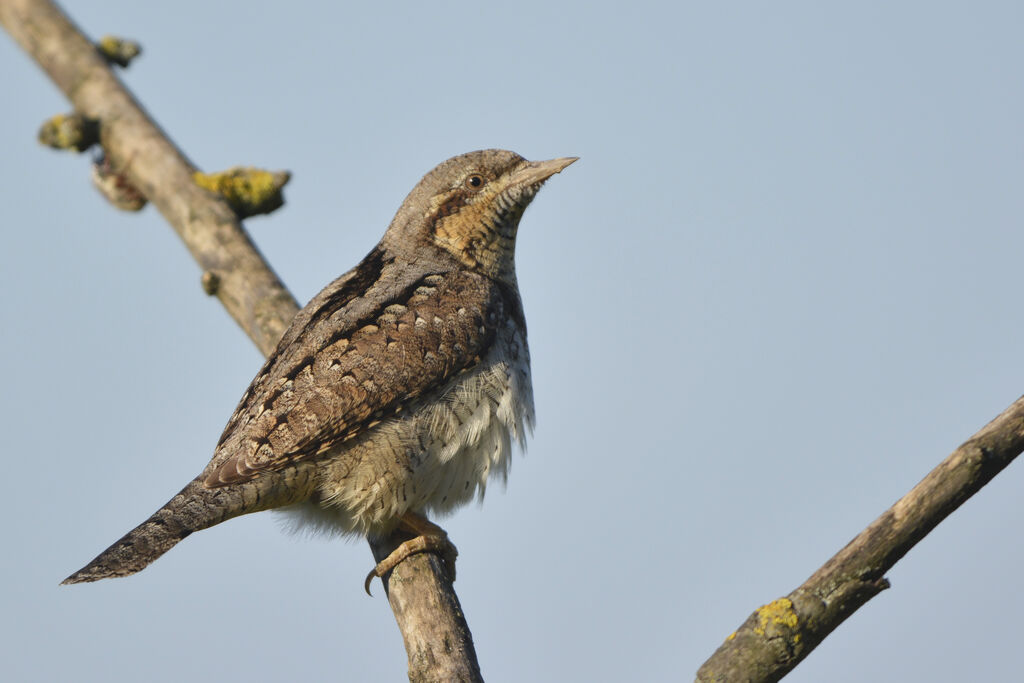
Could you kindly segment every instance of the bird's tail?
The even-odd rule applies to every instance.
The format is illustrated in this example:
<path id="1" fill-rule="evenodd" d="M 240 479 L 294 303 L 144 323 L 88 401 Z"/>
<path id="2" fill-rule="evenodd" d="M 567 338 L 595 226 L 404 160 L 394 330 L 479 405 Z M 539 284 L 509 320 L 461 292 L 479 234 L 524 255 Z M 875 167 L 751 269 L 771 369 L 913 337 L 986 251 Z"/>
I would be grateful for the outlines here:
<path id="1" fill-rule="evenodd" d="M 200 479 L 196 479 L 147 520 L 128 533 L 104 551 L 87 565 L 64 580 L 61 584 L 72 584 L 130 575 L 142 570 L 191 533 L 212 526 L 228 519 L 253 510 L 238 504 L 244 501 L 224 500 L 236 497 L 233 493 L 242 499 L 241 492 L 234 492 L 228 489 L 210 489 L 204 486 Z"/>

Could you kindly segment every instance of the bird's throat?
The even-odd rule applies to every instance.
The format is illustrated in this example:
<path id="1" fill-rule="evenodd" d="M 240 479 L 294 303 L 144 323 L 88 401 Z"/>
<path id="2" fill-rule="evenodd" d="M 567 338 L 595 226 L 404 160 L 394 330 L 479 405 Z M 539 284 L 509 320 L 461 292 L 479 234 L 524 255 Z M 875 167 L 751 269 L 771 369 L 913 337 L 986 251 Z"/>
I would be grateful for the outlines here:
<path id="1" fill-rule="evenodd" d="M 445 216 L 439 216 L 434 225 L 434 242 L 447 251 L 467 267 L 495 280 L 515 282 L 514 253 L 515 240 L 519 222 L 525 207 L 515 206 L 499 214 L 487 205 L 468 204 L 462 207 L 458 212 Z"/>

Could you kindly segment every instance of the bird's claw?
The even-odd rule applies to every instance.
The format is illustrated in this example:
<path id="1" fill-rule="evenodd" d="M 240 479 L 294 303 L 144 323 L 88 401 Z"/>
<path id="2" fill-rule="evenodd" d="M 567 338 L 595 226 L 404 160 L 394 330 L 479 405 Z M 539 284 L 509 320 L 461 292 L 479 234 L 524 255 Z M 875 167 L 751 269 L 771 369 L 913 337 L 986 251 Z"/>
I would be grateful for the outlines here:
<path id="1" fill-rule="evenodd" d="M 447 535 L 442 533 L 442 535 L 420 535 L 402 543 L 391 553 L 371 570 L 365 579 L 364 586 L 366 593 L 372 597 L 370 586 L 374 578 L 383 578 L 409 556 L 424 552 L 434 553 L 441 558 L 445 566 L 448 580 L 453 583 L 456 575 L 455 565 L 458 554 L 457 548 L 448 540 Z"/>

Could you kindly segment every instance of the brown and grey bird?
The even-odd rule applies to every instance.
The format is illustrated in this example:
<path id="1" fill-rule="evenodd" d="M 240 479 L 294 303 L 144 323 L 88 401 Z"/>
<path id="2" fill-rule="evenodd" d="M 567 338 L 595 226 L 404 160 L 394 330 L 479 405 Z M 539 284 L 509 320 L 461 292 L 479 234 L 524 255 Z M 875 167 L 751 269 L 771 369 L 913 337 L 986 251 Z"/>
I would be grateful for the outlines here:
<path id="1" fill-rule="evenodd" d="M 240 401 L 203 472 L 157 512 L 64 582 L 85 582 L 138 573 L 189 534 L 243 514 L 282 507 L 301 523 L 323 529 L 380 538 L 398 527 L 418 535 L 378 565 L 372 575 L 381 576 L 413 551 L 446 549 L 443 531 L 425 519 L 427 514 L 445 513 L 483 493 L 490 476 L 507 476 L 513 440 L 523 444 L 534 418 L 526 326 L 515 274 L 514 247 L 520 217 L 544 182 L 577 159 L 529 162 L 511 151 L 485 150 L 454 157 L 429 172 L 407 197 L 380 242 L 357 266 L 327 286 L 300 311 Z"/>

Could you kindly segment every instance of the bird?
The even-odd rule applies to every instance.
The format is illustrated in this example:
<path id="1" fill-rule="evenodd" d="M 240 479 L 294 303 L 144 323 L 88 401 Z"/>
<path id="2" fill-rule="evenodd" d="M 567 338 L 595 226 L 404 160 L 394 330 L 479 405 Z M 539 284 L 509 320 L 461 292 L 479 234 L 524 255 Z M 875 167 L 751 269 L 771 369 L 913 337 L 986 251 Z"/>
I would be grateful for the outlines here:
<path id="1" fill-rule="evenodd" d="M 521 217 L 545 181 L 578 159 L 570 156 L 532 163 L 512 151 L 492 149 L 465 153 L 441 163 L 423 177 L 406 198 L 378 244 L 356 266 L 326 286 L 301 309 L 240 400 L 203 471 L 154 514 L 62 582 L 71 584 L 130 575 L 142 570 L 190 534 L 244 514 L 273 509 L 284 511 L 300 528 L 381 539 L 399 528 L 413 536 L 375 566 L 365 581 L 384 576 L 408 556 L 423 551 L 441 554 L 453 579 L 456 549 L 428 515 L 443 515 L 484 494 L 489 478 L 507 479 L 513 442 L 522 448 L 535 420 L 526 324 L 515 271 L 515 242 Z"/>

